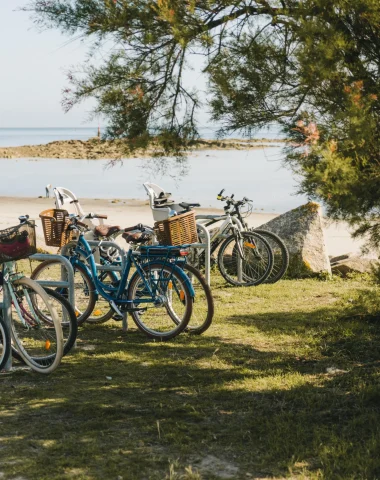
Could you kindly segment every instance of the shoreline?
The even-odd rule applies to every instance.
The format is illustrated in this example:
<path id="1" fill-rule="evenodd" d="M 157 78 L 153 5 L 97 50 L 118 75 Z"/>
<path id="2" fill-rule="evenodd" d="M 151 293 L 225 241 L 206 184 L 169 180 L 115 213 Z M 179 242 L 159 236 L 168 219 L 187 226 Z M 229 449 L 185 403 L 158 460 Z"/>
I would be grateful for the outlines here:
<path id="1" fill-rule="evenodd" d="M 140 223 L 153 225 L 154 221 L 148 200 L 134 198 L 126 199 L 115 198 L 114 200 L 109 199 L 79 198 L 81 205 L 85 212 L 109 215 L 105 223 L 111 225 L 117 225 L 123 228 Z M 57 249 L 45 246 L 39 213 L 44 210 L 54 208 L 54 198 L 0 196 L 0 229 L 4 229 L 18 224 L 18 219 L 20 215 L 28 214 L 32 220 L 36 220 L 37 246 L 55 253 Z M 365 241 L 351 238 L 349 227 L 345 222 L 333 222 L 325 219 L 325 239 L 329 255 L 334 256 L 351 252 L 359 252 Z M 247 218 L 249 226 L 257 227 L 280 215 L 279 213 L 254 212 Z M 207 207 L 196 209 L 199 213 L 223 213 L 222 209 Z M 125 246 L 124 240 L 120 237 L 121 246 Z"/>
<path id="2" fill-rule="evenodd" d="M 46 144 L 34 145 L 28 145 L 12 147 L 0 147 L 0 159 L 14 159 L 29 158 L 52 159 L 74 159 L 97 160 L 105 160 L 112 161 L 133 158 L 141 158 L 154 156 L 154 149 L 150 148 L 146 150 L 137 150 L 131 154 L 126 154 L 122 142 L 117 140 L 111 141 L 102 140 L 96 137 L 88 140 L 72 140 L 54 141 Z M 285 143 L 280 139 L 266 139 L 240 139 L 206 140 L 202 139 L 197 142 L 193 150 L 189 150 L 189 155 L 197 151 L 214 150 L 249 150 L 260 149 L 264 147 L 269 148 L 277 147 L 279 143 Z"/>

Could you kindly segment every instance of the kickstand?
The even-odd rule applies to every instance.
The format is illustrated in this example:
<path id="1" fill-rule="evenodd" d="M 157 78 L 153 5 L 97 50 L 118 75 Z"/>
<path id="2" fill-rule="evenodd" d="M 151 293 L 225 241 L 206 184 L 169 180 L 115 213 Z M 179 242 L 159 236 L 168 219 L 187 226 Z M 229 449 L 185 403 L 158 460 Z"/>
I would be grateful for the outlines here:
<path id="1" fill-rule="evenodd" d="M 128 312 L 123 312 L 122 326 L 122 330 L 125 332 L 129 331 L 128 330 Z"/>

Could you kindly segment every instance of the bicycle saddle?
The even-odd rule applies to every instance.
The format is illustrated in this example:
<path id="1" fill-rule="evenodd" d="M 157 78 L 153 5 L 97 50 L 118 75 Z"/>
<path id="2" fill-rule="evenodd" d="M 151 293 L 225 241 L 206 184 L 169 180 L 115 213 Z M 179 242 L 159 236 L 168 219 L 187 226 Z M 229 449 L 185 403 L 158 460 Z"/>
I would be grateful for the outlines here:
<path id="1" fill-rule="evenodd" d="M 148 234 L 140 232 L 134 233 L 129 233 L 125 232 L 122 234 L 122 238 L 128 243 L 139 244 L 145 243 L 151 240 L 151 238 Z"/>
<path id="2" fill-rule="evenodd" d="M 183 202 L 178 204 L 183 208 L 187 210 L 189 210 L 194 207 L 200 207 L 200 204 L 198 203 L 191 203 Z"/>
<path id="3" fill-rule="evenodd" d="M 121 230 L 120 226 L 100 225 L 95 227 L 94 232 L 95 235 L 103 237 L 108 237 L 116 233 L 120 230 Z"/>

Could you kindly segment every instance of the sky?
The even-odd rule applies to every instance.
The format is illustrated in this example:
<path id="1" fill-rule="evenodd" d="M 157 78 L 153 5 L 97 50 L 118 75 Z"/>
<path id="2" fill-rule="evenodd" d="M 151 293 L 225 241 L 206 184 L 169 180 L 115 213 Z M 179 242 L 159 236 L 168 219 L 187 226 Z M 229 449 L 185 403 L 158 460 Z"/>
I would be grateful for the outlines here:
<path id="1" fill-rule="evenodd" d="M 17 10 L 27 4 L 29 0 L 0 0 L 0 128 L 45 127 L 77 127 L 98 126 L 98 120 L 89 120 L 92 105 L 91 100 L 73 108 L 69 113 L 65 113 L 61 107 L 62 91 L 68 84 L 65 77 L 65 73 L 71 66 L 80 64 L 86 59 L 87 45 L 80 41 L 68 42 L 69 38 L 54 30 L 39 32 L 30 18 L 30 14 Z M 187 75 L 189 83 L 204 86 L 204 79 L 200 73 L 201 65 L 198 59 L 194 59 L 195 70 Z M 208 124 L 208 117 L 203 108 L 198 119 L 204 124 Z"/>
<path id="2" fill-rule="evenodd" d="M 17 11 L 17 9 L 27 4 L 27 0 L 0 0 L 0 128 L 43 127 L 83 127 L 97 125 L 97 121 L 89 121 L 88 117 L 91 110 L 91 102 L 84 103 L 65 115 L 61 106 L 61 91 L 67 84 L 64 72 L 72 65 L 76 65 L 85 59 L 87 47 L 78 41 L 65 46 L 68 38 L 55 31 L 51 30 L 39 33 L 33 24 L 28 13 Z"/>

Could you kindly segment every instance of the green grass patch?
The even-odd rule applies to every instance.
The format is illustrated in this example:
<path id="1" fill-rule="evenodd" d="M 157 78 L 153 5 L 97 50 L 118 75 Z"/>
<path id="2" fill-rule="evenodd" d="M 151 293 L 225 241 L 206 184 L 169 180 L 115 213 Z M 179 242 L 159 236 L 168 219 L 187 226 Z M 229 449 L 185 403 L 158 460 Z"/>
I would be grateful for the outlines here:
<path id="1" fill-rule="evenodd" d="M 9 479 L 160 479 L 183 480 L 231 478 L 236 479 L 263 478 L 380 478 L 380 348 L 380 323 L 374 315 L 378 288 L 360 276 L 346 281 L 290 280 L 254 288 L 229 288 L 216 274 L 213 280 L 216 313 L 213 324 L 203 336 L 195 337 L 184 334 L 167 343 L 151 342 L 132 326 L 128 333 L 122 333 L 120 323 L 112 322 L 98 326 L 85 326 L 80 329 L 77 349 L 65 359 L 55 374 L 45 377 L 23 369 L 0 376 L 0 478 Z"/>

